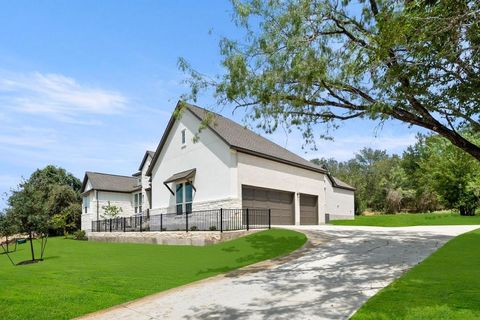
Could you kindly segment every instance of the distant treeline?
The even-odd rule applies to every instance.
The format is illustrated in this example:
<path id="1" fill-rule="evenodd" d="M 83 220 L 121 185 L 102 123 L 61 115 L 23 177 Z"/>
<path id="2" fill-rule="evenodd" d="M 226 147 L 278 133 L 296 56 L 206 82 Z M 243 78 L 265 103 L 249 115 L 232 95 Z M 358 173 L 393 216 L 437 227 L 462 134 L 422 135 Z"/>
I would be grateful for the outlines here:
<path id="1" fill-rule="evenodd" d="M 333 175 L 356 187 L 355 203 L 356 207 L 356 214 L 360 214 L 367 210 L 378 211 L 393 213 L 404 211 L 413 212 L 426 212 L 444 209 L 451 209 L 456 210 L 463 215 L 474 215 L 476 210 L 480 205 L 480 163 L 471 156 L 453 145 L 445 139 L 437 135 L 418 135 L 416 143 L 408 148 L 402 155 L 388 155 L 386 151 L 366 148 L 357 153 L 353 159 L 342 162 L 331 159 L 313 159 L 312 162 L 323 166 Z M 478 145 L 480 141 L 479 135 L 470 135 L 470 139 Z"/>

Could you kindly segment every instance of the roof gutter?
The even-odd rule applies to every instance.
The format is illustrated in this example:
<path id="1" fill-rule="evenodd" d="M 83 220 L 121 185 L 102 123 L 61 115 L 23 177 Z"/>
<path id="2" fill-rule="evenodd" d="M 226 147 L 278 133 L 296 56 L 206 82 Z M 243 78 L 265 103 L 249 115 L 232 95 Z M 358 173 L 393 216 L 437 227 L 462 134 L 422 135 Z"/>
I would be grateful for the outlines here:
<path id="1" fill-rule="evenodd" d="M 329 173 L 326 170 L 319 168 L 318 169 L 290 161 L 271 156 L 266 154 L 260 153 L 246 149 L 240 148 L 235 146 L 231 146 L 230 148 L 239 152 L 256 156 L 266 159 L 293 166 L 311 171 L 319 173 L 325 174 Z"/>

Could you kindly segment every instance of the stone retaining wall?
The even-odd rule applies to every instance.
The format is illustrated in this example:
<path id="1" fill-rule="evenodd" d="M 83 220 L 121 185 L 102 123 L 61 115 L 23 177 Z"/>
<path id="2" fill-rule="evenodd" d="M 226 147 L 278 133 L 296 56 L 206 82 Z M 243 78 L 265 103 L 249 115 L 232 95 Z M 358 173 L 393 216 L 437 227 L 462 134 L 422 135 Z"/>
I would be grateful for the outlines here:
<path id="1" fill-rule="evenodd" d="M 171 245 L 184 245 L 203 246 L 223 242 L 260 231 L 261 230 L 242 230 L 240 231 L 230 231 L 226 232 L 210 231 L 185 232 L 177 231 L 153 232 L 99 232 L 94 232 L 88 233 L 88 240 L 90 241 L 116 243 L 137 243 L 148 244 Z"/>

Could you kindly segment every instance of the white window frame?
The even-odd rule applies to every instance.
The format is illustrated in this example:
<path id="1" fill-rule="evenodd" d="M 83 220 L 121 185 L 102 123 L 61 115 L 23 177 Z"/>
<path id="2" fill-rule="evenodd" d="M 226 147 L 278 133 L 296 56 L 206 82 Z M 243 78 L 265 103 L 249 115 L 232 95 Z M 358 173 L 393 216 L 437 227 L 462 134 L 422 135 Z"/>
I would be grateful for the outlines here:
<path id="1" fill-rule="evenodd" d="M 90 206 L 90 199 L 88 195 L 87 196 L 83 196 L 83 202 L 84 214 L 87 214 L 88 213 L 88 209 Z"/>
<path id="2" fill-rule="evenodd" d="M 186 144 L 186 129 L 183 129 L 181 132 L 181 142 L 182 146 L 185 146 Z"/>
<path id="3" fill-rule="evenodd" d="M 179 215 L 186 213 L 191 213 L 192 211 L 193 198 L 194 194 L 193 184 L 189 181 L 183 181 L 181 182 L 177 182 L 175 186 L 175 203 L 176 213 Z M 191 201 L 187 201 L 187 197 L 186 186 L 189 184 L 191 187 Z M 181 184 L 182 196 L 181 202 L 178 202 L 177 196 L 178 188 L 179 184 L 180 186 Z M 190 206 L 189 210 L 187 210 L 187 206 Z M 179 212 L 179 210 L 180 205 L 181 206 L 181 210 Z"/>
<path id="4" fill-rule="evenodd" d="M 135 214 L 140 213 L 142 212 L 143 206 L 143 199 L 144 201 L 143 193 L 141 192 L 137 193 L 134 193 L 133 198 L 133 202 L 134 212 Z"/>

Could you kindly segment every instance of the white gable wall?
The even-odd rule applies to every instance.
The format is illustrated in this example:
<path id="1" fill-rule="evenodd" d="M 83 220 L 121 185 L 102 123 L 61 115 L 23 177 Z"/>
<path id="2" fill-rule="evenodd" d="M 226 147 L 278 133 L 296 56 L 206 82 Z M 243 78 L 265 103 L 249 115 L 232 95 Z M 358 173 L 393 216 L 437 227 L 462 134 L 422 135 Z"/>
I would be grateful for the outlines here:
<path id="1" fill-rule="evenodd" d="M 134 215 L 133 201 L 133 197 L 132 193 L 126 193 L 92 190 L 90 186 L 90 191 L 84 193 L 83 197 L 88 197 L 89 201 L 89 206 L 87 207 L 87 211 L 85 214 L 85 208 L 82 203 L 81 229 L 87 231 L 91 231 L 91 227 L 92 221 L 104 219 L 102 217 L 104 211 L 103 206 L 107 206 L 109 202 L 112 205 L 119 207 L 123 210 L 118 216 L 125 217 Z"/>
<path id="2" fill-rule="evenodd" d="M 330 220 L 349 219 L 354 219 L 354 191 L 338 188 L 333 187 L 332 183 L 328 177 L 325 178 L 326 192 L 326 202 L 327 206 L 326 209 L 326 213 L 330 215 Z"/>
<path id="3" fill-rule="evenodd" d="M 318 218 L 319 223 L 324 223 L 325 219 L 325 201 L 324 174 L 315 172 L 255 156 L 239 152 L 238 155 L 238 197 L 242 199 L 241 190 L 241 185 L 247 185 L 293 192 L 295 193 L 295 218 L 296 224 L 299 224 L 300 218 L 300 214 L 299 197 L 301 193 L 318 196 Z"/>
<path id="4" fill-rule="evenodd" d="M 193 210 L 208 209 L 201 205 L 208 203 L 208 208 L 220 207 L 229 208 L 241 207 L 241 204 L 237 197 L 238 193 L 236 180 L 237 174 L 236 154 L 228 146 L 224 141 L 208 128 L 202 130 L 199 135 L 199 139 L 195 144 L 192 140 L 200 125 L 200 120 L 186 110 L 180 119 L 175 121 L 152 171 L 152 214 L 168 212 L 175 212 L 175 198 L 165 186 L 163 182 L 176 173 L 195 168 L 197 173 L 193 179 L 193 184 L 196 189 L 193 195 Z M 181 131 L 186 129 L 186 144 L 182 146 Z M 175 192 L 175 183 L 169 183 L 170 188 Z M 210 202 L 215 201 L 216 205 Z"/>
<path id="5" fill-rule="evenodd" d="M 141 182 L 142 188 L 143 200 L 142 209 L 145 210 L 150 207 L 149 197 L 147 196 L 147 192 L 148 191 L 144 190 L 150 186 L 150 177 L 145 175 L 150 165 L 152 158 L 150 155 L 147 155 L 147 158 L 142 168 L 141 173 Z"/>

